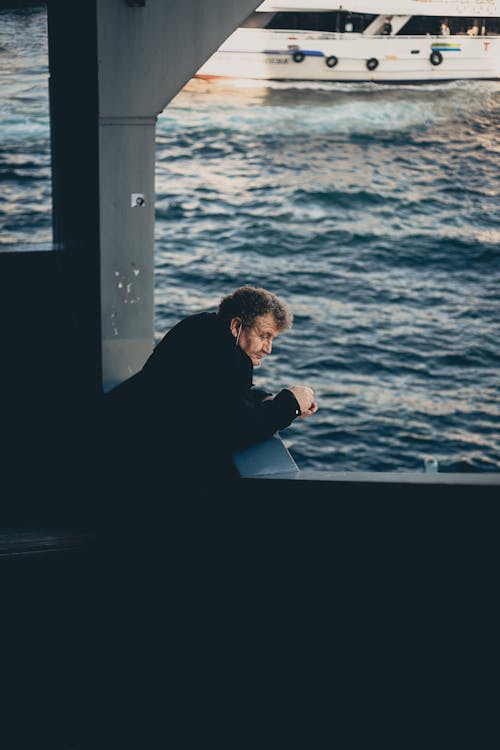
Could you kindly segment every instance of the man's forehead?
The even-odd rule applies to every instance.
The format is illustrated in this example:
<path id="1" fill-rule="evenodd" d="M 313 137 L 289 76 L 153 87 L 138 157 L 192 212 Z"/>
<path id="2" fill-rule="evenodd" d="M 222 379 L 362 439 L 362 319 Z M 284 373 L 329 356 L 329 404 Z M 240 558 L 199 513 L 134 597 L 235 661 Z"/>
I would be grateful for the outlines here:
<path id="1" fill-rule="evenodd" d="M 272 313 L 267 313 L 267 314 L 256 317 L 255 322 L 256 327 L 260 330 L 272 331 L 275 336 L 279 333 L 279 329 L 277 325 L 276 321 Z"/>

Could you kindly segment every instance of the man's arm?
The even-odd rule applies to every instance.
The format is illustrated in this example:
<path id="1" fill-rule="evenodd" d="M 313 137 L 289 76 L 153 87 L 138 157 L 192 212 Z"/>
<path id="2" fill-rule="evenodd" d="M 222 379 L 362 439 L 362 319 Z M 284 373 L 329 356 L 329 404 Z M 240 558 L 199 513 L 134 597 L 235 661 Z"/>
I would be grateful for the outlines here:
<path id="1" fill-rule="evenodd" d="M 268 400 L 273 398 L 274 396 L 273 394 L 262 389 L 259 389 L 252 386 L 248 395 L 248 400 L 256 405 L 260 405 L 263 401 Z"/>
<path id="2" fill-rule="evenodd" d="M 226 434 L 230 450 L 240 450 L 271 437 L 275 432 L 286 428 L 298 417 L 307 417 L 315 413 L 318 408 L 311 388 L 301 385 L 296 385 L 282 390 L 274 397 L 262 391 L 259 394 L 266 394 L 259 400 L 251 396 L 253 388 L 243 397 L 236 398 L 232 408 L 228 408 L 226 415 Z"/>
<path id="3" fill-rule="evenodd" d="M 240 450 L 271 437 L 275 432 L 287 428 L 300 414 L 300 405 L 291 390 L 284 389 L 275 396 L 267 394 L 261 399 L 251 391 L 243 397 L 238 399 L 226 413 L 226 435 L 229 449 L 233 451 Z"/>

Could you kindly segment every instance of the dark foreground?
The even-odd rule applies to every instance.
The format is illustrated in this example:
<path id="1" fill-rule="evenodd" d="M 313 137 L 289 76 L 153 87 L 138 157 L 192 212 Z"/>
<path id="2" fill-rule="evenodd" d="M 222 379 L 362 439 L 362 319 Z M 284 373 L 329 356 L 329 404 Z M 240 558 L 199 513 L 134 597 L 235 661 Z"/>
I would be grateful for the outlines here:
<path id="1" fill-rule="evenodd" d="M 387 481 L 352 481 L 352 476 L 334 481 L 245 480 L 210 495 L 183 494 L 182 478 L 168 489 L 145 484 L 143 495 L 123 495 L 111 510 L 101 501 L 93 511 L 62 519 L 61 504 L 29 528 L 4 528 L 0 537 L 3 588 L 4 700 L 3 733 L 9 735 L 3 747 L 69 749 L 228 746 L 283 747 L 295 742 L 304 747 L 363 747 L 369 738 L 404 746 L 414 738 L 425 739 L 432 724 L 435 737 L 444 741 L 457 731 L 480 742 L 493 698 L 484 681 L 492 667 L 498 560 L 498 485 L 473 486 L 473 478 L 416 484 L 387 477 Z M 478 698 L 483 722 L 476 726 Z M 68 491 L 68 503 L 79 493 Z"/>

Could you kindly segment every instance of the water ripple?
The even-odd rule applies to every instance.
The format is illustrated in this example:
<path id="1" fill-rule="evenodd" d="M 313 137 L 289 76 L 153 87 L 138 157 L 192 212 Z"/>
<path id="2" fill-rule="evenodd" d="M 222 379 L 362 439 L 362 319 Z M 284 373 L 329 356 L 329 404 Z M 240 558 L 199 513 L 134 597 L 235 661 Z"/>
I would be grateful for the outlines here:
<path id="1" fill-rule="evenodd" d="M 500 82 L 386 86 L 370 84 L 318 84 L 191 81 L 158 118 L 156 149 L 156 300 L 155 339 L 183 316 L 216 306 L 221 296 L 244 282 L 267 286 L 288 300 L 295 314 L 294 328 L 276 340 L 275 355 L 256 372 L 256 383 L 271 390 L 302 380 L 315 388 L 320 409 L 314 419 L 298 423 L 282 434 L 300 466 L 339 470 L 422 470 L 425 457 L 434 456 L 444 471 L 500 471 L 500 405 L 498 395 L 500 360 L 500 222 L 498 213 L 500 134 Z M 0 44 L 10 74 L 0 71 L 0 121 L 2 126 L 0 218 L 2 246 L 50 239 L 50 164 L 45 13 L 1 13 Z"/>

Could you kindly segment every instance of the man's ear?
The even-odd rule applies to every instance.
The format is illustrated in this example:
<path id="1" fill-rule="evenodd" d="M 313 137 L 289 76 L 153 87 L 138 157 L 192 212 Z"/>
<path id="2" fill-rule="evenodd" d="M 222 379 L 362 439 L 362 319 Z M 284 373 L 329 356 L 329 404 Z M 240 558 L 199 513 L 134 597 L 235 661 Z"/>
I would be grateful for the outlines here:
<path id="1" fill-rule="evenodd" d="M 233 317 L 231 320 L 230 325 L 230 329 L 232 334 L 235 338 L 237 337 L 241 327 L 242 323 L 242 322 L 241 318 L 237 317 Z"/>

